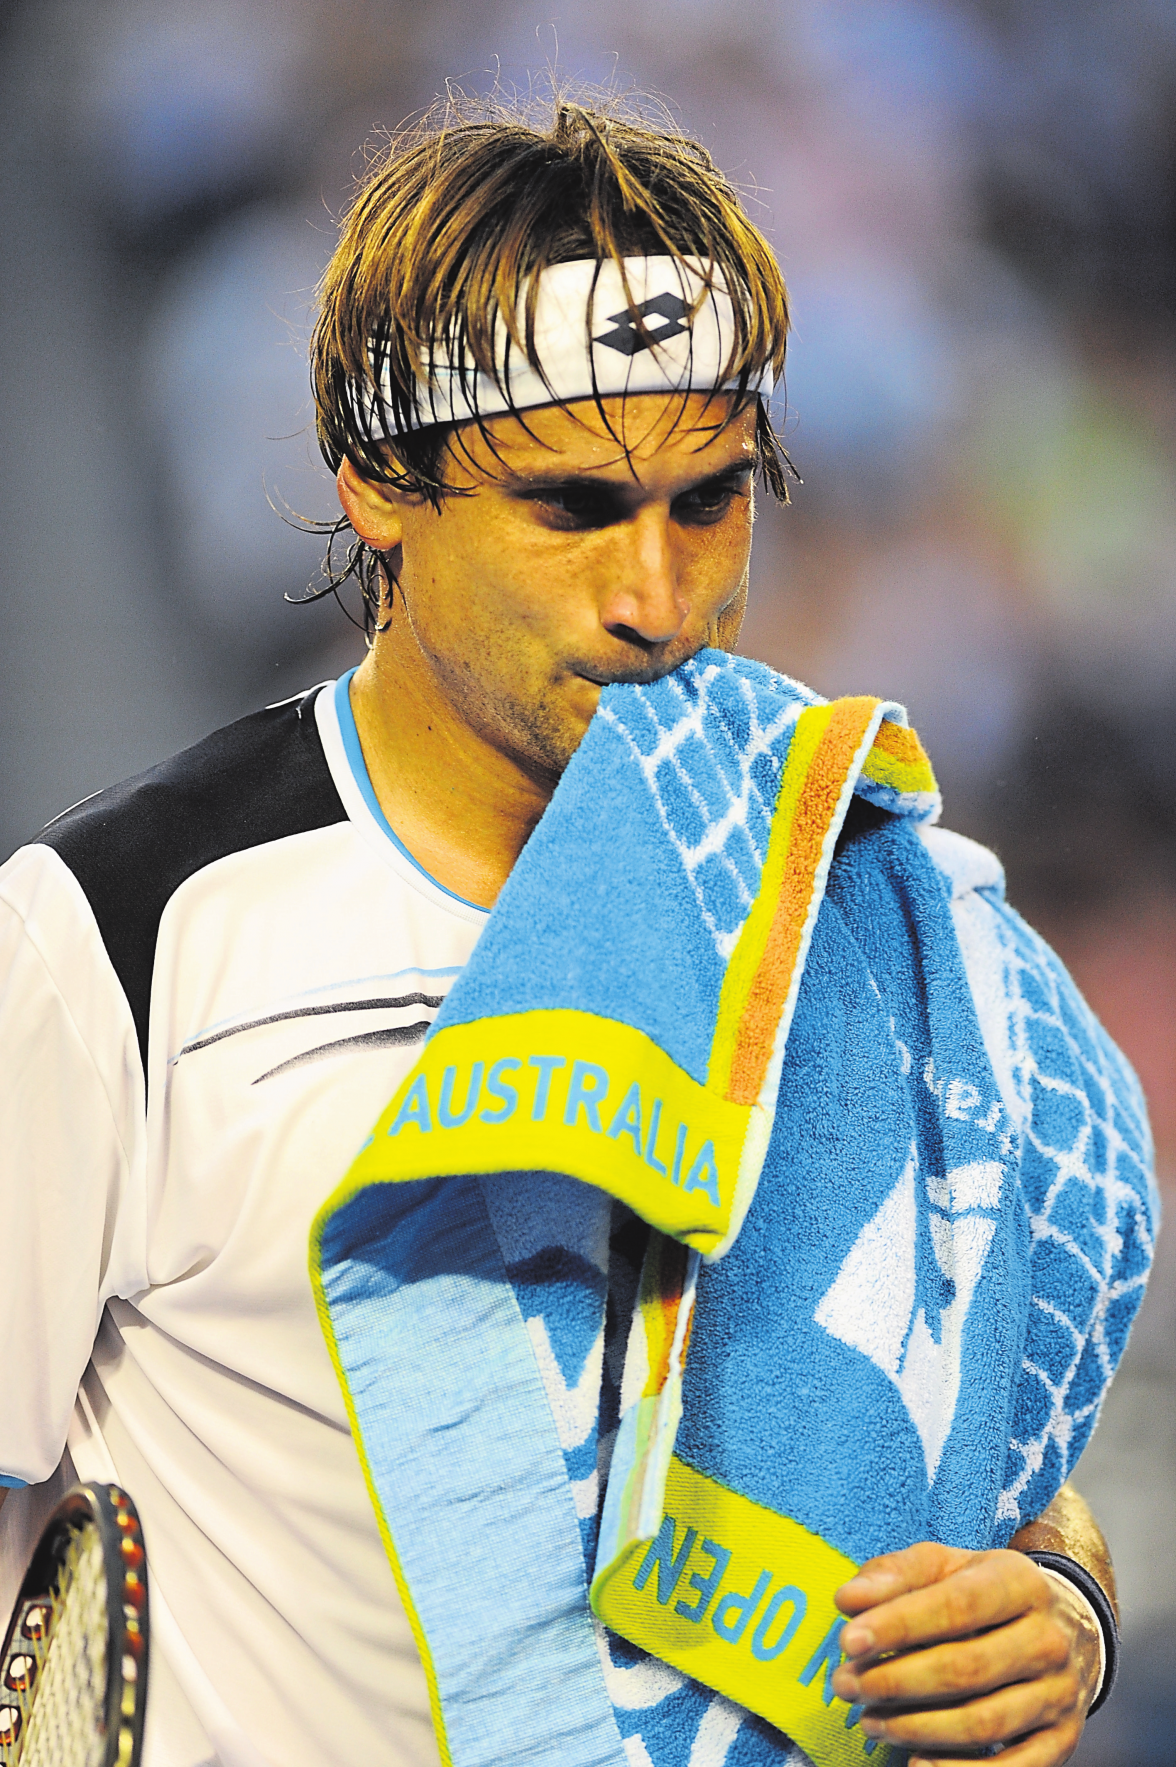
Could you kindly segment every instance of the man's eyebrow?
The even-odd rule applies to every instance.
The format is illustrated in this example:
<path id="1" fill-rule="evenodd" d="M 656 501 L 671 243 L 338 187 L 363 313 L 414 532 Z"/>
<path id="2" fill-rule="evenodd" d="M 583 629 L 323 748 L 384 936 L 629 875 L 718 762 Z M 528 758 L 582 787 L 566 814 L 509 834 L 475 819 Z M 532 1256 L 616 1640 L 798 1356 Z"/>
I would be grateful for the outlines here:
<path id="1" fill-rule="evenodd" d="M 601 477 L 599 472 L 563 471 L 556 469 L 517 473 L 508 469 L 499 476 L 499 483 L 509 491 L 525 493 L 569 489 L 589 489 L 599 491 L 625 491 L 633 486 L 632 476 L 613 479 Z M 754 471 L 756 462 L 749 456 L 697 477 L 681 489 L 687 491 L 709 484 L 736 479 Z"/>

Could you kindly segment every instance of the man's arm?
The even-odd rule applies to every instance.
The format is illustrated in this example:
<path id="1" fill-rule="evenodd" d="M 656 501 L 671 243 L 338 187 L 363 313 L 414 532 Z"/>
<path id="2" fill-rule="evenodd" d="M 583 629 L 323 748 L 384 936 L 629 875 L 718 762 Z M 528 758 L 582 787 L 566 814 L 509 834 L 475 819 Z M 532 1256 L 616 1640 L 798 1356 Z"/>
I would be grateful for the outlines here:
<path id="1" fill-rule="evenodd" d="M 1065 1484 L 1039 1518 L 1019 1530 L 1010 1541 L 1010 1547 L 1023 1553 L 1049 1553 L 1072 1559 L 1091 1575 L 1109 1601 L 1117 1626 L 1120 1616 L 1115 1576 L 1106 1541 L 1088 1505 L 1071 1485 Z"/>
<path id="2" fill-rule="evenodd" d="M 1019 1531 L 1007 1551 L 969 1552 L 928 1542 L 868 1562 L 837 1594 L 838 1606 L 851 1617 L 840 1639 L 847 1658 L 834 1677 L 834 1690 L 843 1698 L 866 1705 L 861 1724 L 866 1733 L 912 1750 L 911 1767 L 938 1762 L 998 1741 L 1009 1767 L 1056 1767 L 1075 1750 L 1100 1679 L 1100 1631 L 1087 1603 L 1066 1583 L 1048 1575 L 1025 1554 L 1043 1550 L 1073 1559 L 1093 1576 L 1117 1612 L 1113 1573 L 1104 1539 L 1084 1501 L 1066 1485 L 1039 1519 Z"/>
<path id="3" fill-rule="evenodd" d="M 131 1012 L 80 884 L 54 851 L 34 843 L 0 866 L 0 1194 L 9 1256 L 0 1290 L 0 1341 L 20 1348 L 5 1386 L 0 1443 L 0 1474 L 8 1481 L 39 1483 L 49 1478 L 60 1461 L 80 1379 L 91 1354 L 97 1320 L 106 1296 L 146 1287 L 142 1142 L 145 1132 L 138 1044 Z"/>

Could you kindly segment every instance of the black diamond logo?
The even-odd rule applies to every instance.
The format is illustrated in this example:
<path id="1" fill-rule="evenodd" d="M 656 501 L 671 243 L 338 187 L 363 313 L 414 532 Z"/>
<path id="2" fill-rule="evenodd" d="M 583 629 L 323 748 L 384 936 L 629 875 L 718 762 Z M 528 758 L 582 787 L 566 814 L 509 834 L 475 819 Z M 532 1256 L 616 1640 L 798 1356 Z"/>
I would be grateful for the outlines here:
<path id="1" fill-rule="evenodd" d="M 659 328 L 647 326 L 649 336 L 642 336 L 633 313 L 627 310 L 606 317 L 615 328 L 593 341 L 630 356 L 689 330 L 688 325 L 683 323 L 690 310 L 688 304 L 674 293 L 665 293 L 639 304 L 635 311 L 642 319 L 648 321 L 651 316 L 667 322 Z"/>

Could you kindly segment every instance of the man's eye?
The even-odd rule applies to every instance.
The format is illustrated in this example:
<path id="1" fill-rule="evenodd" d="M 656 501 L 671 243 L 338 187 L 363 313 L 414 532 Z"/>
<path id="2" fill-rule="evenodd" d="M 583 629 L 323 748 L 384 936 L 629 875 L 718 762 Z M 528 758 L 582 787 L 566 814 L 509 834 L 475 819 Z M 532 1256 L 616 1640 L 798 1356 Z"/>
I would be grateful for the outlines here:
<path id="1" fill-rule="evenodd" d="M 548 493 L 538 500 L 554 526 L 570 528 L 591 528 L 607 526 L 619 519 L 619 512 L 615 499 L 589 490 L 568 489 Z"/>
<path id="2" fill-rule="evenodd" d="M 691 520 L 719 518 L 726 513 L 736 496 L 745 490 L 744 482 L 734 482 L 727 480 L 701 485 L 678 500 L 675 507 L 680 519 Z"/>

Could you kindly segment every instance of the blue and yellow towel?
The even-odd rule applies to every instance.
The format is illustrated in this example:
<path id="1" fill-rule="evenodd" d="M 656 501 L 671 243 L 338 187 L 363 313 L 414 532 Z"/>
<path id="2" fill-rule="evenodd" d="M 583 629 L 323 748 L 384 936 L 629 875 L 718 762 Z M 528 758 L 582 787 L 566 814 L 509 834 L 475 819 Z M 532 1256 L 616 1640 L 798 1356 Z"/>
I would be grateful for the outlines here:
<path id="1" fill-rule="evenodd" d="M 939 801 L 928 761 L 899 707 L 861 698 L 825 704 L 763 666 L 705 651 L 659 684 L 610 689 L 408 1077 L 314 1226 L 311 1272 L 375 1508 L 429 1676 L 443 1757 L 461 1767 L 555 1761 L 567 1767 L 749 1767 L 806 1753 L 822 1767 L 862 1761 L 874 1748 L 829 1684 L 840 1655 L 833 1591 L 865 1557 L 928 1537 L 976 1548 L 1002 1543 L 1054 1495 L 1087 1439 L 1147 1277 L 1155 1205 L 1146 1120 L 1137 1084 L 1053 957 L 1003 903 L 998 867 L 980 848 L 931 830 Z"/>

